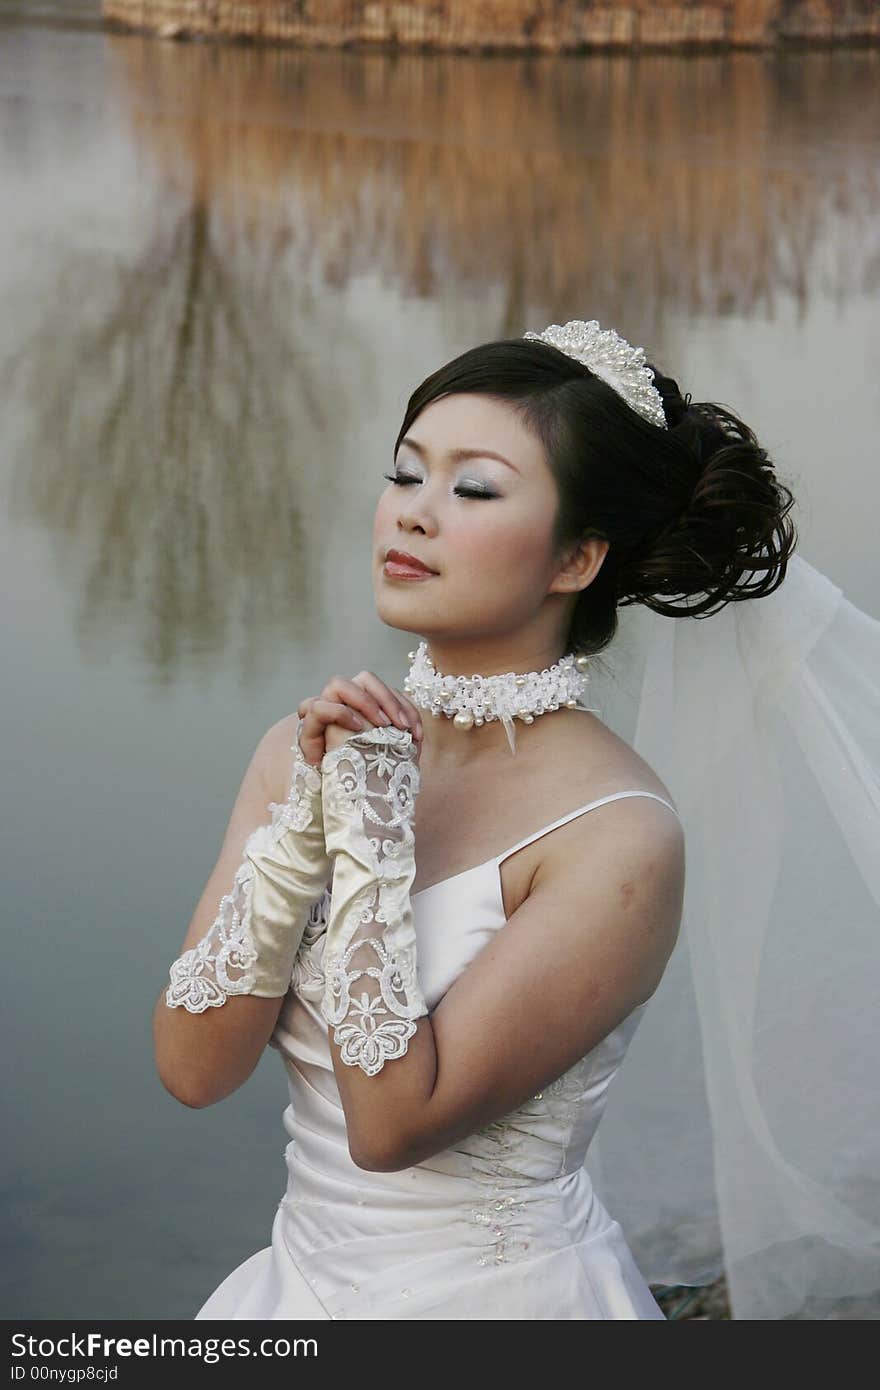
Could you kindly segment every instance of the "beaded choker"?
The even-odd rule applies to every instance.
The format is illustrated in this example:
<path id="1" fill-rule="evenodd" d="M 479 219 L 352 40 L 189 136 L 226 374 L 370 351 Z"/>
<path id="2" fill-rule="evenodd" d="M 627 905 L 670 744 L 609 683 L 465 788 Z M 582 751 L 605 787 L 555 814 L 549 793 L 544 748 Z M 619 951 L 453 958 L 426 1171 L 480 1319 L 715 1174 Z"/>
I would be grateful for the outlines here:
<path id="1" fill-rule="evenodd" d="M 436 670 L 427 652 L 427 642 L 422 640 L 415 652 L 408 653 L 411 665 L 402 687 L 417 706 L 437 717 L 443 714 L 452 719 L 456 729 L 465 730 L 499 719 L 503 722 L 512 754 L 516 752 L 513 719 L 518 718 L 531 725 L 537 716 L 563 707 L 576 708 L 589 681 L 587 656 L 568 653 L 544 670 L 525 673 L 512 672 L 487 676 L 476 674 L 469 676 L 444 675 Z"/>

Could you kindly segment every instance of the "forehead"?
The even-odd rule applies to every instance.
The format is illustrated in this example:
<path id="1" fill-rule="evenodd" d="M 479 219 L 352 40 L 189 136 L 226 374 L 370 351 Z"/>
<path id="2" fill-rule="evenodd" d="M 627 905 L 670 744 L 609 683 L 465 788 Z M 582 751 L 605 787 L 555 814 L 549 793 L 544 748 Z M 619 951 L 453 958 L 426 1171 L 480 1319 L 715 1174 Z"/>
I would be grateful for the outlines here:
<path id="1" fill-rule="evenodd" d="M 544 467 L 544 455 L 540 441 L 527 427 L 510 402 L 481 394 L 464 392 L 445 396 L 428 404 L 412 422 L 406 433 L 406 437 L 415 439 L 438 459 L 448 451 L 458 448 L 488 449 L 502 454 L 523 471 Z"/>

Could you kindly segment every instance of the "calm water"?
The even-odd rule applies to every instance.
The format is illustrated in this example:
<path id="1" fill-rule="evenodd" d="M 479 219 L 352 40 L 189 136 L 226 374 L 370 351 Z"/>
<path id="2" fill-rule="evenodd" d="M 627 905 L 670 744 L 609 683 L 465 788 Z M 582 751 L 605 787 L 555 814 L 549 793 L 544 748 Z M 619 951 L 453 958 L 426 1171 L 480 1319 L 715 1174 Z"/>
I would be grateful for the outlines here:
<path id="1" fill-rule="evenodd" d="M 492 58 L 277 52 L 106 35 L 93 4 L 0 3 L 0 390 L 0 466 L 4 626 L 5 1143 L 1 1160 L 8 1273 L 3 1317 L 189 1317 L 231 1268 L 266 1243 L 284 1183 L 284 1069 L 273 1051 L 239 1093 L 201 1113 L 174 1102 L 153 1072 L 150 1015 L 217 853 L 241 774 L 261 733 L 331 675 L 368 666 L 399 686 L 412 639 L 377 622 L 369 579 L 371 515 L 408 394 L 426 374 L 472 343 L 590 316 L 647 348 L 695 397 L 728 403 L 747 419 L 797 493 L 801 550 L 860 606 L 880 617 L 877 336 L 880 295 L 880 181 L 876 142 L 880 53 L 855 50 L 784 56 Z"/>

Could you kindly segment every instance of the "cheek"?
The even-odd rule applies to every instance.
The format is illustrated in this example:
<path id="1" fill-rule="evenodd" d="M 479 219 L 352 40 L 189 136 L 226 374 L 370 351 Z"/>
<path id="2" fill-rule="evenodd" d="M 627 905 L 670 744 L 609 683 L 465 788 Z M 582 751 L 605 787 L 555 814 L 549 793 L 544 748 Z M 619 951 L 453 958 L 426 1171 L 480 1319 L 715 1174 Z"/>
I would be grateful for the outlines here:
<path id="1" fill-rule="evenodd" d="M 390 494 L 386 491 L 381 494 L 375 509 L 373 527 L 373 541 L 377 544 L 381 541 L 389 542 L 392 530 L 392 525 L 394 518 L 392 514 L 392 504 Z"/>
<path id="2" fill-rule="evenodd" d="M 450 509 L 438 521 L 438 549 L 443 558 L 444 582 L 467 587 L 482 577 L 483 582 L 498 582 L 510 590 L 530 591 L 537 579 L 544 576 L 551 537 L 552 517 L 548 511 L 545 521 L 543 500 L 532 497 L 516 500 L 476 502 Z M 402 511 L 393 487 L 380 495 L 375 508 L 373 531 L 374 545 L 393 543 L 397 534 L 397 522 Z"/>
<path id="3" fill-rule="evenodd" d="M 485 506 L 485 520 L 475 527 L 469 541 L 474 567 L 479 569 L 488 577 L 495 576 L 512 590 L 531 589 L 537 576 L 543 574 L 546 567 L 550 536 L 544 534 L 545 529 L 542 518 L 535 507 L 497 506 L 493 503 L 475 503 L 476 507 Z"/>

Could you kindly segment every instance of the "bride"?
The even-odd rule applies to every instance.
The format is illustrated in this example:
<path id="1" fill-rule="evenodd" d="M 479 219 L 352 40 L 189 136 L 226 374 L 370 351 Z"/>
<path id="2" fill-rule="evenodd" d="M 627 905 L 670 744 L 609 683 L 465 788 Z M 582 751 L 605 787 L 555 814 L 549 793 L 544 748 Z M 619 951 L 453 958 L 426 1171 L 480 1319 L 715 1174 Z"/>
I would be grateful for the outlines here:
<path id="1" fill-rule="evenodd" d="M 234 1270 L 204 1302 L 197 1319 L 594 1319 L 663 1317 L 614 1214 L 602 1203 L 584 1165 L 618 1070 L 664 976 L 679 935 L 685 891 L 685 838 L 679 809 L 657 770 L 584 704 L 585 692 L 617 630 L 619 606 L 640 603 L 662 616 L 708 616 L 733 601 L 769 596 L 782 583 L 795 543 L 791 498 L 750 429 L 724 407 L 695 403 L 613 331 L 576 321 L 467 351 L 431 375 L 411 396 L 373 526 L 372 581 L 380 620 L 419 637 L 400 689 L 370 671 L 334 676 L 263 735 L 240 787 L 220 854 L 154 1012 L 155 1060 L 164 1087 L 187 1106 L 214 1105 L 247 1081 L 267 1044 L 279 1051 L 289 1080 L 287 1182 L 267 1245 Z"/>

